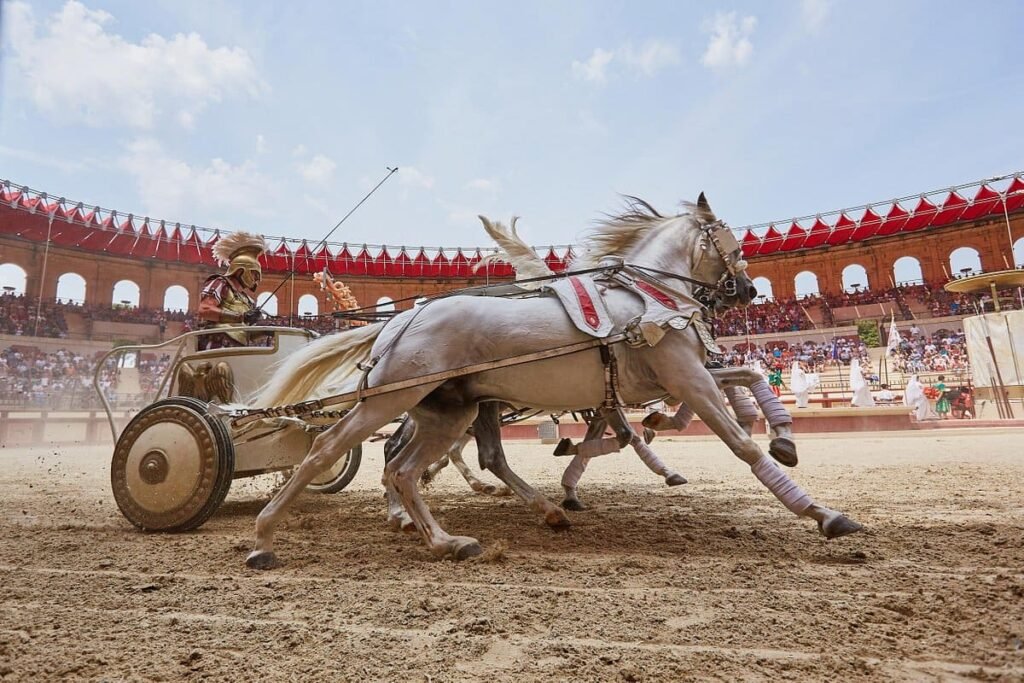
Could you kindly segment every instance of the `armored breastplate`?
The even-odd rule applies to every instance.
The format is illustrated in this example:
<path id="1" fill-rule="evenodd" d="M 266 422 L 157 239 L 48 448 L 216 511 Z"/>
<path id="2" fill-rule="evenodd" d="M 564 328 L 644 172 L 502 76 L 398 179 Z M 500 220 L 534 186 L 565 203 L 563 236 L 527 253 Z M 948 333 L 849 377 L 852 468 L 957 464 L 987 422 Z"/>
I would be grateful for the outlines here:
<path id="1" fill-rule="evenodd" d="M 257 303 L 247 293 L 235 290 L 230 280 L 226 280 L 221 302 L 221 310 L 241 315 L 255 308 Z M 224 330 L 227 335 L 240 344 L 248 344 L 249 336 L 246 332 L 235 329 L 233 330 Z M 209 327 L 218 328 L 236 328 L 240 323 L 234 322 L 215 323 Z"/>

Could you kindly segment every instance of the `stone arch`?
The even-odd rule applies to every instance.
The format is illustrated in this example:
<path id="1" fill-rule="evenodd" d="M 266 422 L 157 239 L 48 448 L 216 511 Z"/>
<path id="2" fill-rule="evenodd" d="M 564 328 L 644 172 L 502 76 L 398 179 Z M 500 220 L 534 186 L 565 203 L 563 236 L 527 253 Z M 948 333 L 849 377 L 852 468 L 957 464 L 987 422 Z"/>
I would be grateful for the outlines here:
<path id="1" fill-rule="evenodd" d="M 168 311 L 189 311 L 190 296 L 188 289 L 180 285 L 172 285 L 165 290 L 163 304 L 163 310 Z"/>
<path id="2" fill-rule="evenodd" d="M 388 312 L 395 311 L 396 309 L 393 299 L 387 296 L 382 296 L 376 301 L 377 312 Z"/>
<path id="3" fill-rule="evenodd" d="M 759 297 L 763 297 L 767 300 L 771 300 L 774 299 L 773 288 L 771 280 L 764 276 L 759 276 L 751 280 L 756 289 Z"/>
<path id="4" fill-rule="evenodd" d="M 969 275 L 982 272 L 981 260 L 979 251 L 973 247 L 967 246 L 962 246 L 952 251 L 949 255 L 949 272 L 952 277 L 958 277 L 964 275 Z"/>
<path id="5" fill-rule="evenodd" d="M 12 263 L 3 263 L 0 268 L 0 293 L 7 294 L 23 295 L 26 294 L 27 278 L 27 272 L 19 265 Z"/>
<path id="6" fill-rule="evenodd" d="M 278 315 L 278 301 L 277 296 L 267 292 L 263 292 L 258 294 L 256 299 L 258 308 L 259 306 L 262 311 L 268 315 Z"/>
<path id="7" fill-rule="evenodd" d="M 795 293 L 798 298 L 813 295 L 820 295 L 820 289 L 818 277 L 813 271 L 801 271 L 794 277 Z"/>
<path id="8" fill-rule="evenodd" d="M 55 297 L 59 302 L 68 303 L 84 304 L 86 300 L 87 282 L 83 276 L 73 272 L 68 272 L 59 276 L 57 280 Z"/>
<path id="9" fill-rule="evenodd" d="M 870 289 L 870 285 L 866 268 L 860 264 L 854 263 L 846 266 L 842 271 L 841 279 L 842 283 L 842 289 L 844 292 L 865 291 Z"/>
<path id="10" fill-rule="evenodd" d="M 1012 248 L 1014 265 L 1017 267 L 1024 266 L 1024 237 L 1020 237 L 1013 245 Z"/>
<path id="11" fill-rule="evenodd" d="M 119 281 L 113 286 L 113 307 L 119 307 L 138 308 L 140 304 L 140 287 L 134 281 L 125 279 Z"/>
<path id="12" fill-rule="evenodd" d="M 893 280 L 897 285 L 908 284 L 921 284 L 924 280 L 921 263 L 916 257 L 910 256 L 902 256 L 893 263 Z"/>
<path id="13" fill-rule="evenodd" d="M 301 317 L 306 316 L 314 316 L 318 315 L 319 309 L 319 302 L 316 296 L 312 294 L 304 294 L 298 298 L 297 314 Z"/>

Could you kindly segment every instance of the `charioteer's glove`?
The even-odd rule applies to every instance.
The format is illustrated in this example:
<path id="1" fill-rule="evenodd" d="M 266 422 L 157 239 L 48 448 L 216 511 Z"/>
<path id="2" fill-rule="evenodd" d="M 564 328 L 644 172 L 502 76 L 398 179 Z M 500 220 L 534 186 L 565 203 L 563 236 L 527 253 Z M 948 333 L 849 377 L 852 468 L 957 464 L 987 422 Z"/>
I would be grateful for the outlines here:
<path id="1" fill-rule="evenodd" d="M 245 312 L 242 317 L 243 322 L 248 325 L 253 325 L 259 322 L 262 316 L 262 312 L 258 309 L 252 309 Z"/>

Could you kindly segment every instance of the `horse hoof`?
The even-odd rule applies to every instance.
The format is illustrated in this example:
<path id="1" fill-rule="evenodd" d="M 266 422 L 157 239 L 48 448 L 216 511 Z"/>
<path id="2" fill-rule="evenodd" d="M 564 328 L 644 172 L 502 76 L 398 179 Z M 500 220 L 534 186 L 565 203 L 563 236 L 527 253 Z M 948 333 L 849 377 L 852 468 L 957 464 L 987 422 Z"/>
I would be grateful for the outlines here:
<path id="1" fill-rule="evenodd" d="M 495 485 L 491 484 L 485 484 L 481 487 L 480 492 L 486 495 L 492 496 L 496 495 L 498 489 Z"/>
<path id="2" fill-rule="evenodd" d="M 652 429 L 645 427 L 643 431 L 643 439 L 646 444 L 650 444 L 654 439 L 657 433 Z"/>
<path id="3" fill-rule="evenodd" d="M 656 411 L 648 414 L 641 422 L 642 426 L 656 431 L 666 418 L 666 417 L 661 411 Z"/>
<path id="4" fill-rule="evenodd" d="M 566 528 L 571 526 L 571 522 L 562 510 L 557 508 L 553 508 L 549 512 L 545 514 L 545 523 L 550 527 L 556 529 Z"/>
<path id="5" fill-rule="evenodd" d="M 673 473 L 665 478 L 665 482 L 668 486 L 672 487 L 682 485 L 688 483 L 688 480 L 682 475 L 678 473 Z"/>
<path id="6" fill-rule="evenodd" d="M 566 510 L 575 511 L 582 511 L 586 509 L 584 505 L 577 499 L 571 498 L 565 498 L 561 503 L 561 507 Z"/>
<path id="7" fill-rule="evenodd" d="M 786 437 L 776 437 L 771 440 L 769 447 L 769 454 L 781 464 L 790 467 L 795 467 L 798 463 L 798 459 L 796 449 L 796 444 L 790 439 Z"/>
<path id="8" fill-rule="evenodd" d="M 451 554 L 452 559 L 456 561 L 462 561 L 482 554 L 482 546 L 476 540 L 468 539 L 469 540 L 459 542 L 454 548 Z"/>
<path id="9" fill-rule="evenodd" d="M 575 454 L 575 447 L 571 439 L 567 438 L 562 438 L 556 446 L 553 452 L 553 456 L 566 456 Z"/>
<path id="10" fill-rule="evenodd" d="M 863 530 L 864 527 L 858 523 L 841 514 L 837 515 L 828 519 L 823 523 L 819 521 L 818 525 L 820 533 L 830 540 L 858 532 Z"/>
<path id="11" fill-rule="evenodd" d="M 246 557 L 246 564 L 250 569 L 263 570 L 272 569 L 280 565 L 275 555 L 272 551 L 260 551 L 254 550 Z"/>

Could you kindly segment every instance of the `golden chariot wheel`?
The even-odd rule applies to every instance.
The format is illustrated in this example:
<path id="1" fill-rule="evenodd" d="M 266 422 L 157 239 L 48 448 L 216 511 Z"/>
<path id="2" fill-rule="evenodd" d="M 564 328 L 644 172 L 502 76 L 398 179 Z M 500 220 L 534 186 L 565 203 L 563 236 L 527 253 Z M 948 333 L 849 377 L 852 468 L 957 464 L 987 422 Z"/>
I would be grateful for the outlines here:
<path id="1" fill-rule="evenodd" d="M 350 483 L 357 473 L 361 463 L 362 449 L 361 443 L 345 454 L 332 466 L 322 473 L 305 488 L 311 491 L 328 494 L 340 492 Z"/>
<path id="2" fill-rule="evenodd" d="M 141 410 L 130 422 L 120 436 L 115 447 L 111 465 L 111 481 L 114 497 L 123 515 L 136 526 L 144 530 L 185 531 L 199 527 L 216 511 L 227 495 L 234 473 L 234 450 L 230 435 L 224 424 L 208 414 L 205 401 L 179 396 L 158 401 Z"/>

